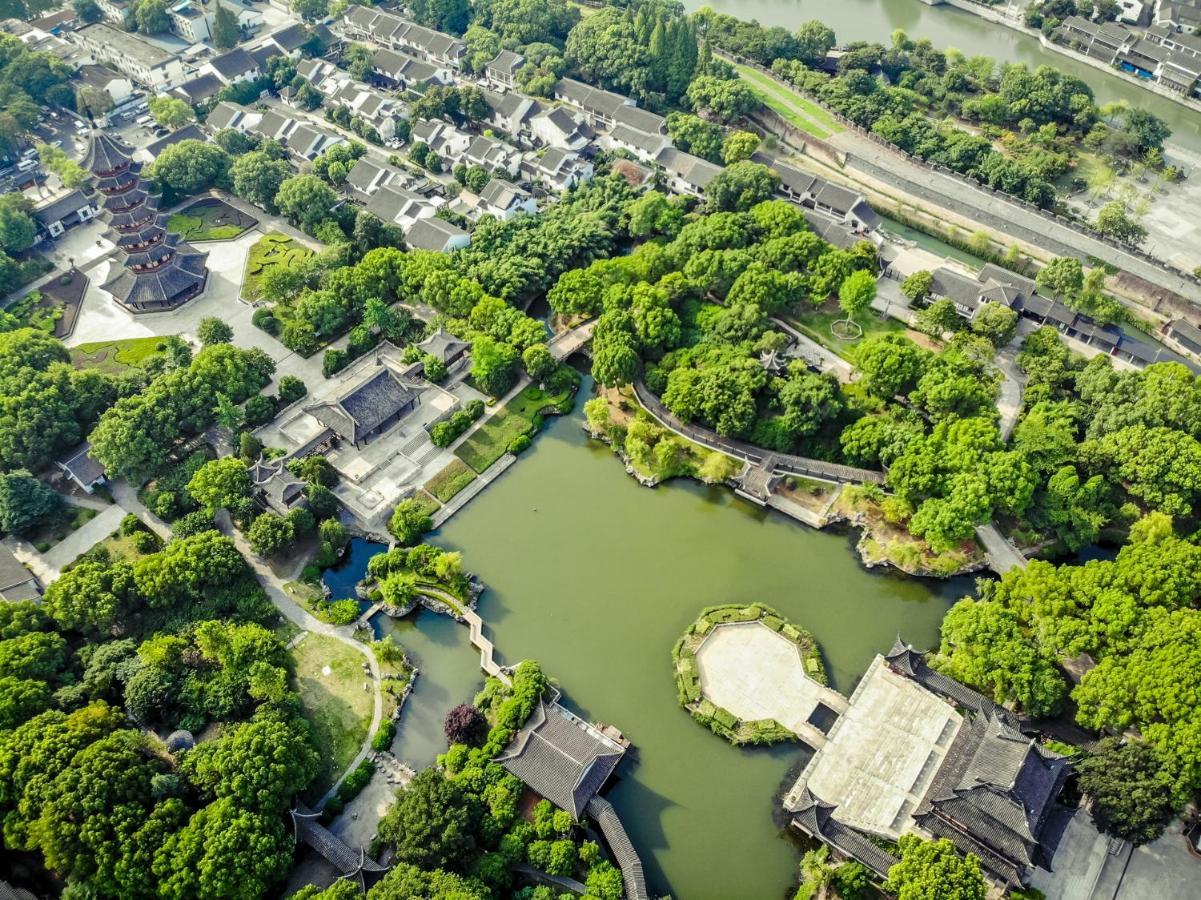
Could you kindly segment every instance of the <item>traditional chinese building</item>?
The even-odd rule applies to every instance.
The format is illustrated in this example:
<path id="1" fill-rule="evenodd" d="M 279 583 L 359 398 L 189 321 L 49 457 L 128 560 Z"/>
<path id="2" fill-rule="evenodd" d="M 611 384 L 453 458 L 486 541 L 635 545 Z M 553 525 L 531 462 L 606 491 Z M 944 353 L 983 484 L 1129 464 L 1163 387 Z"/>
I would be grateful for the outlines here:
<path id="1" fill-rule="evenodd" d="M 83 164 L 93 175 L 91 202 L 108 228 L 106 235 L 117 247 L 107 281 L 100 286 L 125 308 L 134 313 L 157 312 L 175 309 L 203 292 L 208 278 L 206 254 L 198 251 L 166 228 L 169 214 L 159 210 L 160 196 L 152 191 L 141 175 L 142 163 L 132 160 L 132 150 L 103 131 L 95 131 Z"/>

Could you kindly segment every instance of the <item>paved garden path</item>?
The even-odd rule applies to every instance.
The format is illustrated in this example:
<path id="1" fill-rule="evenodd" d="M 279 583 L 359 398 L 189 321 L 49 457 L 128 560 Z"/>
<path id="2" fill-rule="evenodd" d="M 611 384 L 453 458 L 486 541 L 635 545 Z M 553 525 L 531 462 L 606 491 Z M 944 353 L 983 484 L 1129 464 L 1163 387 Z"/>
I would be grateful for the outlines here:
<path id="1" fill-rule="evenodd" d="M 284 590 L 283 583 L 262 558 L 254 552 L 242 534 L 233 525 L 225 511 L 217 514 L 217 524 L 220 531 L 233 540 L 240 553 L 246 558 L 258 581 L 281 614 L 299 628 L 333 638 L 353 648 L 365 657 L 369 665 L 373 688 L 373 714 L 368 730 L 359 752 L 336 782 L 313 808 L 320 810 L 335 793 L 345 779 L 372 751 L 372 743 L 382 723 L 383 711 L 380 665 L 370 646 L 354 638 L 352 626 L 335 626 L 317 619 L 293 601 Z"/>
<path id="2" fill-rule="evenodd" d="M 59 572 L 77 558 L 117 530 L 125 513 L 120 506 L 114 505 L 109 507 L 69 534 L 43 554 L 46 564 Z"/>

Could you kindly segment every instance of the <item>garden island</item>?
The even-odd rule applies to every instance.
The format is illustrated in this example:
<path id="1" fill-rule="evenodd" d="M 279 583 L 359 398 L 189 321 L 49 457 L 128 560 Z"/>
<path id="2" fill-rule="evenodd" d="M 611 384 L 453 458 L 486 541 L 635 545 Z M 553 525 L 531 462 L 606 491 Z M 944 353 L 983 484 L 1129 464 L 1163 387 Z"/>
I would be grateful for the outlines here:
<path id="1" fill-rule="evenodd" d="M 1060 68 L 963 54 L 900 31 L 875 44 L 811 20 L 767 26 L 665 0 L 433 0 L 372 4 L 16 0 L 0 31 L 0 789 L 0 897 L 494 900 L 693 898 L 1184 898 L 1195 894 L 1201 778 L 1201 544 L 1201 236 L 1194 232 L 1193 151 L 1159 111 L 1192 99 L 1158 96 L 1189 74 L 1189 42 L 1168 17 L 1130 44 L 1116 5 L 1033 3 L 1023 22 L 988 6 L 995 28 L 1041 27 Z M 1122 38 L 1113 59 L 1152 59 L 1147 104 L 1112 101 L 1120 75 L 1072 66 L 1076 46 Z"/>

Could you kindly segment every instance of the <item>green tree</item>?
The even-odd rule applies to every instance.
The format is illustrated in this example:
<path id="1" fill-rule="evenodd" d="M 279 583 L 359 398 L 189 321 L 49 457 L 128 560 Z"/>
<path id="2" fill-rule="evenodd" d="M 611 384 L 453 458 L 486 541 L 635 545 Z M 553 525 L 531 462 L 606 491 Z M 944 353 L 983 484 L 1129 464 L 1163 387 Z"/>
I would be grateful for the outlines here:
<path id="1" fill-rule="evenodd" d="M 188 492 L 199 505 L 211 510 L 233 507 L 240 499 L 250 496 L 251 484 L 246 464 L 234 457 L 226 457 L 207 462 L 198 469 L 187 485 Z"/>
<path id="2" fill-rule="evenodd" d="M 289 179 L 292 170 L 286 161 L 273 158 L 265 152 L 258 150 L 244 153 L 235 158 L 231 170 L 233 191 L 239 196 L 269 211 L 276 210 L 276 197 L 285 181 Z"/>
<path id="3" fill-rule="evenodd" d="M 154 857 L 153 868 L 159 895 L 172 898 L 205 897 L 257 897 L 266 895 L 286 875 L 292 864 L 294 842 L 277 811 L 262 813 L 247 809 L 227 797 L 208 804 L 192 815 L 185 827 L 170 834 Z"/>
<path id="4" fill-rule="evenodd" d="M 1147 231 L 1129 213 L 1125 203 L 1118 199 L 1106 204 L 1098 211 L 1094 225 L 1095 230 L 1102 235 L 1124 243 L 1137 246 L 1147 237 Z"/>
<path id="5" fill-rule="evenodd" d="M 302 174 L 288 178 L 281 185 L 274 200 L 280 212 L 299 224 L 307 232 L 311 232 L 322 222 L 329 218 L 338 197 L 332 187 L 315 175 Z"/>
<path id="6" fill-rule="evenodd" d="M 61 497 L 50 487 L 34 477 L 26 470 L 17 470 L 0 474 L 0 531 L 12 534 L 23 534 L 45 521 L 61 507 Z"/>
<path id="7" fill-rule="evenodd" d="M 559 365 L 544 343 L 530 345 L 522 354 L 523 365 L 528 375 L 536 382 L 543 382 Z"/>
<path id="8" fill-rule="evenodd" d="M 884 889 L 899 900 L 984 900 L 986 890 L 979 860 L 975 855 L 960 856 L 951 842 L 945 839 L 925 840 L 915 835 L 907 834 L 901 836 L 898 842 L 901 860 L 890 869 Z"/>
<path id="9" fill-rule="evenodd" d="M 841 284 L 839 288 L 839 306 L 847 316 L 846 322 L 850 324 L 856 317 L 869 309 L 876 296 L 877 289 L 875 276 L 869 271 L 859 270 L 850 274 Z"/>
<path id="10" fill-rule="evenodd" d="M 236 17 L 229 7 L 219 3 L 216 9 L 212 26 L 212 39 L 215 46 L 220 49 L 229 49 L 235 47 L 241 39 L 241 31 Z"/>
<path id="11" fill-rule="evenodd" d="M 722 160 L 721 154 L 723 139 L 722 129 L 717 124 L 703 120 L 695 115 L 679 112 L 671 112 L 667 117 L 667 129 L 673 143 L 677 148 L 716 163 Z"/>
<path id="12" fill-rule="evenodd" d="M 395 846 L 398 860 L 426 869 L 455 868 L 463 866 L 476 849 L 476 841 L 472 824 L 474 811 L 457 783 L 447 778 L 438 769 L 428 768 L 421 772 L 400 791 L 394 804 L 379 825 L 380 838 Z"/>
<path id="13" fill-rule="evenodd" d="M 160 126 L 173 130 L 177 129 L 193 120 L 194 116 L 191 107 L 182 99 L 165 96 L 153 96 L 147 101 L 151 115 Z"/>
<path id="14" fill-rule="evenodd" d="M 683 211 L 680 206 L 657 191 L 649 191 L 627 207 L 629 218 L 628 229 L 632 237 L 646 237 L 654 235 L 662 235 L 670 239 L 678 233 L 683 221 Z M 560 277 L 560 281 L 574 272 L 581 272 L 585 270 L 571 270 Z"/>
<path id="15" fill-rule="evenodd" d="M 294 796 L 304 790 L 316 775 L 319 763 L 318 753 L 314 748 L 308 724 L 304 719 L 266 709 L 247 722 L 225 730 L 218 739 L 200 745 L 185 758 L 183 769 L 195 785 L 215 798 L 228 798 L 242 807 L 268 813 L 288 808 Z"/>
<path id="16" fill-rule="evenodd" d="M 1104 738 L 1076 768 L 1080 775 L 1080 788 L 1091 800 L 1090 811 L 1095 825 L 1103 833 L 1128 841 L 1137 846 L 1151 842 L 1160 836 L 1175 815 L 1174 782 L 1155 749 L 1147 743 L 1136 740 L 1123 741 L 1118 738 Z"/>
<path id="17" fill-rule="evenodd" d="M 503 396 L 516 382 L 517 372 L 516 368 L 519 357 L 515 347 L 486 335 L 482 335 L 473 342 L 471 355 L 472 363 L 471 374 L 473 379 L 480 388 L 495 397 Z"/>
<path id="18" fill-rule="evenodd" d="M 745 212 L 757 204 L 770 199 L 774 194 L 780 180 L 778 174 L 764 165 L 745 160 L 726 167 L 705 187 L 705 196 L 710 206 L 717 211 Z"/>
<path id="19" fill-rule="evenodd" d="M 566 42 L 565 59 L 584 81 L 624 93 L 639 99 L 646 97 L 650 86 L 648 77 L 653 62 L 647 48 L 639 38 L 632 21 L 623 10 L 607 7 L 582 19 L 571 31 Z"/>
<path id="20" fill-rule="evenodd" d="M 233 338 L 233 329 L 223 320 L 214 316 L 209 316 L 201 319 L 197 327 L 197 335 L 203 346 L 214 344 L 230 343 Z"/>
<path id="21" fill-rule="evenodd" d="M 749 159 L 759 147 L 760 140 L 757 134 L 747 131 L 736 131 L 727 136 L 721 145 L 721 159 L 727 165 Z"/>
<path id="22" fill-rule="evenodd" d="M 47 784 L 38 815 L 29 828 L 30 845 L 41 850 L 48 868 L 72 880 L 85 881 L 102 893 L 115 896 L 125 894 L 126 879 L 118 865 L 126 836 L 148 817 L 155 802 L 150 793 L 150 780 L 162 766 L 146 752 L 142 735 L 134 730 L 119 730 L 103 737 L 80 750 Z"/>
<path id="23" fill-rule="evenodd" d="M 304 22 L 311 23 L 326 17 L 329 13 L 330 0 L 292 0 L 291 4 L 292 10 L 298 14 Z"/>
<path id="24" fill-rule="evenodd" d="M 152 35 L 164 33 L 170 29 L 170 21 L 166 0 L 138 0 L 133 10 L 133 18 L 137 25 L 137 30 L 143 34 Z"/>
<path id="25" fill-rule="evenodd" d="M 408 10 L 415 21 L 440 31 L 461 35 L 465 32 L 471 20 L 471 6 L 468 0 L 416 0 Z"/>
<path id="26" fill-rule="evenodd" d="M 94 0 L 72 0 L 72 7 L 81 21 L 87 24 L 92 24 L 100 21 L 103 17 L 103 12 Z"/>
<path id="27" fill-rule="evenodd" d="M 171 198 L 180 198 L 192 195 L 224 183 L 229 171 L 231 161 L 229 155 L 218 146 L 199 140 L 188 139 L 169 146 L 159 154 L 148 170 L 148 174 L 160 183 Z"/>
<path id="28" fill-rule="evenodd" d="M 867 391 L 886 401 L 899 394 L 906 394 L 915 387 L 924 371 L 927 354 L 909 339 L 898 334 L 871 335 L 857 347 L 855 357 L 857 366 L 863 376 L 861 382 Z"/>
<path id="29" fill-rule="evenodd" d="M 8 254 L 18 254 L 32 246 L 37 235 L 35 223 L 31 216 L 32 204 L 24 195 L 17 193 L 9 193 L 0 196 L 0 247 Z"/>
<path id="30" fill-rule="evenodd" d="M 999 349 L 1009 343 L 1016 334 L 1018 316 L 1017 312 L 999 303 L 988 302 L 981 305 L 971 323 L 971 330 L 987 339 L 994 347 Z"/>
<path id="31" fill-rule="evenodd" d="M 1058 257 L 1039 270 L 1036 276 L 1036 283 L 1039 289 L 1067 302 L 1077 297 L 1083 289 L 1084 281 L 1083 269 L 1080 260 L 1073 257 Z"/>
<path id="32" fill-rule="evenodd" d="M 415 499 L 407 499 L 400 502 L 395 509 L 389 521 L 389 530 L 400 543 L 406 545 L 416 543 L 420 536 L 432 528 L 433 522 L 425 506 Z"/>
<path id="33" fill-rule="evenodd" d="M 795 33 L 799 51 L 798 58 L 807 65 L 811 67 L 817 67 L 824 62 L 828 53 L 836 44 L 835 32 L 823 23 L 816 20 L 811 20 L 802 24 Z"/>
<path id="34" fill-rule="evenodd" d="M 81 185 L 88 177 L 88 173 L 62 149 L 45 143 L 38 143 L 36 148 L 43 167 L 57 175 L 65 187 L 73 189 Z"/>
<path id="35" fill-rule="evenodd" d="M 278 554 L 290 546 L 296 537 L 292 520 L 267 511 L 254 519 L 246 533 L 247 539 L 254 551 L 263 557 L 270 557 Z"/>
<path id="36" fill-rule="evenodd" d="M 732 122 L 750 113 L 761 105 L 757 96 L 746 82 L 737 78 L 723 79 L 708 75 L 699 75 L 693 79 L 687 90 L 687 97 L 694 110 L 698 112 L 707 112 L 723 122 Z"/>
<path id="37" fill-rule="evenodd" d="M 606 860 L 602 860 L 589 868 L 586 883 L 588 895 L 604 900 L 620 900 L 624 895 L 624 885 L 620 870 Z"/>

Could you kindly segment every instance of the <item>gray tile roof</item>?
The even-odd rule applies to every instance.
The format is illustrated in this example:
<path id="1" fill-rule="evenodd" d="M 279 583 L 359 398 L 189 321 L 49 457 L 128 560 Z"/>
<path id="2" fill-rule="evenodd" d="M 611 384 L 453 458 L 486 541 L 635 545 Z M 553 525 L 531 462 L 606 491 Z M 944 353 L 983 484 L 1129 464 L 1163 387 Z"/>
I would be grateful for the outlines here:
<path id="1" fill-rule="evenodd" d="M 612 118 L 619 107 L 631 104 L 630 99 L 622 95 L 600 89 L 570 78 L 561 78 L 554 87 L 554 96 L 592 113 Z"/>
<path id="2" fill-rule="evenodd" d="M 1174 319 L 1170 324 L 1170 332 L 1175 336 L 1194 343 L 1201 344 L 1201 328 L 1186 320 L 1182 319 Z"/>
<path id="3" fill-rule="evenodd" d="M 495 58 L 487 63 L 486 69 L 511 76 L 522 64 L 524 60 L 524 56 L 509 50 L 501 50 Z"/>
<path id="4" fill-rule="evenodd" d="M 195 122 L 182 127 L 164 137 L 147 145 L 144 149 L 151 157 L 156 157 L 169 146 L 184 140 L 194 140 L 205 141 L 205 135 Z"/>
<path id="5" fill-rule="evenodd" d="M 40 595 L 33 574 L 21 564 L 7 547 L 0 546 L 0 598 L 10 601 L 33 599 Z"/>
<path id="6" fill-rule="evenodd" d="M 982 286 L 976 279 L 945 267 L 939 267 L 933 271 L 932 285 L 931 289 L 934 294 L 951 299 L 957 304 L 973 310 L 979 306 Z"/>
<path id="7" fill-rule="evenodd" d="M 259 68 L 257 61 L 247 52 L 241 48 L 236 47 L 210 60 L 209 65 L 220 75 L 229 80 L 235 80 Z"/>
<path id="8" fill-rule="evenodd" d="M 231 126 L 242 116 L 246 114 L 246 109 L 237 104 L 227 101 L 222 101 L 215 106 L 209 114 L 206 120 L 206 126 L 215 132 Z"/>
<path id="9" fill-rule="evenodd" d="M 521 203 L 531 197 L 530 193 L 518 185 L 500 178 L 495 177 L 490 179 L 479 195 L 481 201 L 492 207 L 503 210 L 507 210 L 517 203 Z"/>
<path id="10" fill-rule="evenodd" d="M 621 871 L 627 900 L 647 900 L 650 896 L 646 886 L 644 870 L 640 859 L 614 808 L 606 799 L 598 795 L 590 799 L 586 806 L 586 811 L 601 831 L 609 848 Z"/>
<path id="11" fill-rule="evenodd" d="M 324 425 L 333 429 L 344 438 L 356 444 L 370 435 L 385 422 L 410 410 L 417 402 L 419 391 L 406 383 L 385 365 L 336 400 L 315 403 L 304 409 Z"/>
<path id="12" fill-rule="evenodd" d="M 657 133 L 650 133 L 622 124 L 617 124 L 610 133 L 611 138 L 614 142 L 635 148 L 651 155 L 657 154 L 664 147 L 670 143 L 664 135 Z"/>
<path id="13" fill-rule="evenodd" d="M 827 842 L 846 855 L 857 860 L 881 877 L 886 877 L 889 869 L 899 861 L 863 835 L 834 818 L 833 813 L 836 807 L 814 796 L 806 787 L 801 793 L 798 806 L 793 815 L 793 822 L 805 832 Z"/>
<path id="14" fill-rule="evenodd" d="M 42 225 L 47 226 L 74 214 L 78 210 L 89 205 L 90 201 L 80 190 L 76 189 L 59 198 L 33 210 L 32 215 Z"/>
<path id="15" fill-rule="evenodd" d="M 722 167 L 709 162 L 701 158 L 669 146 L 661 150 L 655 159 L 657 163 L 695 188 L 702 190 L 722 171 Z"/>
<path id="16" fill-rule="evenodd" d="M 417 345 L 420 350 L 438 359 L 445 364 L 461 354 L 471 346 L 469 342 L 460 339 L 442 328 L 438 328 L 437 330 Z"/>
<path id="17" fill-rule="evenodd" d="M 666 119 L 652 112 L 634 106 L 622 105 L 615 110 L 613 116 L 614 122 L 648 134 L 666 134 Z"/>
<path id="18" fill-rule="evenodd" d="M 305 26 L 299 23 L 294 23 L 269 35 L 267 38 L 289 52 L 297 49 L 309 39 L 309 31 Z"/>
<path id="19" fill-rule="evenodd" d="M 566 710 L 557 702 L 541 702 L 507 748 L 496 760 L 539 794 L 578 819 L 586 806 L 608 779 L 624 754 L 624 749 Z"/>
<path id="20" fill-rule="evenodd" d="M 913 812 L 915 822 L 934 833 L 951 838 L 962 849 L 977 853 L 986 867 L 1010 884 L 1022 883 L 1031 868 L 1052 852 L 1041 846 L 1042 831 L 1067 772 L 1067 761 L 1038 747 L 1037 743 L 1021 734 L 1012 713 L 964 685 L 927 668 L 922 654 L 899 642 L 886 659 L 894 667 L 936 693 L 953 701 L 964 711 L 964 720 L 923 798 Z"/>
<path id="21" fill-rule="evenodd" d="M 172 92 L 178 95 L 187 102 L 193 105 L 197 105 L 215 96 L 225 85 L 217 75 L 207 72 L 174 88 Z"/>
<path id="22" fill-rule="evenodd" d="M 97 129 L 92 132 L 86 154 L 81 163 L 82 167 L 94 174 L 108 173 L 123 170 L 131 160 L 132 148 L 122 143 L 104 130 Z"/>
<path id="23" fill-rule="evenodd" d="M 409 229 L 405 236 L 406 244 L 412 248 L 436 251 L 440 252 L 445 250 L 449 241 L 455 238 L 467 237 L 468 233 L 452 223 L 446 221 L 435 216 L 418 220 Z"/>

